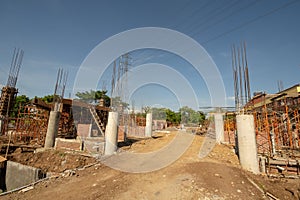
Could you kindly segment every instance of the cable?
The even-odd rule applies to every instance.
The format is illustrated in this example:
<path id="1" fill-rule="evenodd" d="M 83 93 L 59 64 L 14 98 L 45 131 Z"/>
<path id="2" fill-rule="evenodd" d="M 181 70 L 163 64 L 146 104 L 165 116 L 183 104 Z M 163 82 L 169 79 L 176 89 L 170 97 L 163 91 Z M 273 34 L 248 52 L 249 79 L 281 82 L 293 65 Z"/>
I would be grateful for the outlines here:
<path id="1" fill-rule="evenodd" d="M 227 31 L 222 33 L 222 34 L 217 35 L 217 36 L 210 39 L 204 42 L 201 42 L 201 44 L 207 44 L 207 43 L 215 40 L 226 35 L 239 29 L 244 27 L 245 26 L 257 21 L 263 18 L 276 12 L 293 4 L 300 1 L 296 0 L 295 0 L 290 2 L 289 2 L 266 13 L 255 18 L 237 26 Z"/>
<path id="2" fill-rule="evenodd" d="M 252 2 L 241 8 L 239 8 L 235 10 L 228 15 L 224 17 L 222 17 L 222 19 L 218 21 L 213 24 L 214 25 L 220 23 L 222 21 L 223 21 L 233 15 L 242 11 L 243 10 L 247 9 L 252 6 L 256 4 L 259 0 L 254 1 L 256 2 Z M 135 60 L 135 62 L 140 60 L 144 61 L 147 57 L 152 57 L 156 54 L 153 53 L 151 54 L 149 56 L 149 54 L 144 58 L 142 58 Z M 206 22 L 209 21 L 215 17 L 216 16 L 213 16 L 209 18 Z M 206 29 L 207 29 L 213 25 L 211 25 L 209 26 L 207 26 Z M 146 51 L 143 51 L 143 54 L 146 54 Z M 206 23 L 204 22 L 202 23 L 200 24 L 203 25 Z M 174 43 L 169 46 L 176 44 Z M 206 3 L 204 7 L 207 5 Z M 224 8 L 220 10 L 222 10 L 225 8 L 223 7 Z M 199 11 L 199 9 L 196 10 Z M 194 35 L 196 35 L 195 33 Z M 191 37 L 193 37 L 192 35 Z M 141 53 L 140 55 L 142 55 Z M 225 7 L 226 9 L 226 6 Z"/>

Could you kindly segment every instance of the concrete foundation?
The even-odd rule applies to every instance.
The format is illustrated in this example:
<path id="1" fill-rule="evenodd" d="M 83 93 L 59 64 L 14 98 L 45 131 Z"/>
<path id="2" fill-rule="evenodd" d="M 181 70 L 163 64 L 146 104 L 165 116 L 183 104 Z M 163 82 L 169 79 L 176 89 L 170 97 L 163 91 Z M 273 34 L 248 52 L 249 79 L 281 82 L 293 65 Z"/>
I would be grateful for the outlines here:
<path id="1" fill-rule="evenodd" d="M 216 141 L 217 143 L 221 143 L 224 142 L 224 126 L 223 115 L 221 113 L 217 113 L 215 114 L 214 115 L 215 127 L 216 137 Z"/>
<path id="2" fill-rule="evenodd" d="M 60 138 L 56 138 L 55 140 L 55 144 L 54 148 L 56 149 L 60 149 L 69 150 L 79 151 L 83 150 L 83 141 L 79 139 L 68 139 Z"/>
<path id="3" fill-rule="evenodd" d="M 118 130 L 118 113 L 116 112 L 109 112 L 108 118 L 108 122 L 106 127 L 105 136 L 105 149 L 104 154 L 107 155 L 111 155 L 115 153 L 117 149 Z"/>
<path id="4" fill-rule="evenodd" d="M 145 133 L 145 137 L 152 137 L 152 113 L 147 113 L 146 118 L 146 122 Z"/>
<path id="5" fill-rule="evenodd" d="M 240 162 L 243 169 L 250 171 L 256 174 L 260 173 L 259 172 L 259 165 L 257 153 L 257 148 L 255 134 L 254 120 L 253 115 L 237 115 L 236 118 L 237 129 L 238 145 L 238 150 Z"/>
<path id="6" fill-rule="evenodd" d="M 83 150 L 89 152 L 91 154 L 103 155 L 104 153 L 104 149 L 105 145 L 104 138 L 102 137 L 96 137 L 92 138 L 86 138 L 83 142 Z"/>
<path id="7" fill-rule="evenodd" d="M 37 181 L 42 178 L 43 178 L 43 173 L 42 175 L 41 170 L 30 166 L 22 165 L 22 164 L 10 161 L 7 161 L 6 176 L 5 181 L 6 179 L 6 187 L 7 191 L 8 191 L 24 186 Z"/>
<path id="8" fill-rule="evenodd" d="M 47 132 L 46 136 L 45 143 L 44 147 L 46 148 L 50 148 L 54 147 L 55 141 L 56 136 L 57 136 L 59 125 L 60 116 L 60 112 L 56 111 L 51 111 L 50 114 L 49 119 Z"/>

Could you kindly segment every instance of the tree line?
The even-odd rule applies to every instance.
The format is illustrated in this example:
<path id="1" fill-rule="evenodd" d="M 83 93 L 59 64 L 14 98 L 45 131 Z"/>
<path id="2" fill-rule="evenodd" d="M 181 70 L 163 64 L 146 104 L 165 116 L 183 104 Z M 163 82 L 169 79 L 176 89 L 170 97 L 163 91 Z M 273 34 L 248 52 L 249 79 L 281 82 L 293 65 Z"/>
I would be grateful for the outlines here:
<path id="1" fill-rule="evenodd" d="M 192 124 L 196 125 L 203 124 L 205 120 L 205 114 L 200 111 L 196 111 L 191 108 L 184 106 L 176 112 L 168 108 L 151 108 L 147 106 L 142 108 L 142 112 L 134 113 L 138 116 L 145 117 L 148 112 L 152 112 L 153 119 L 160 120 L 166 120 L 170 124 L 174 125 L 185 124 Z M 105 106 L 110 107 L 112 103 L 112 105 L 117 106 L 121 106 L 125 109 L 129 109 L 129 104 L 122 101 L 120 97 L 111 98 L 107 95 L 107 91 L 97 91 L 92 90 L 83 92 L 78 92 L 74 95 L 78 98 L 76 99 L 83 101 L 87 103 L 95 103 L 103 98 Z M 21 105 L 25 105 L 30 103 L 31 99 L 25 95 L 21 95 L 16 97 L 15 103 L 10 113 L 10 117 L 17 117 L 20 104 Z M 53 102 L 54 95 L 47 95 L 43 97 L 36 97 L 47 103 Z"/>

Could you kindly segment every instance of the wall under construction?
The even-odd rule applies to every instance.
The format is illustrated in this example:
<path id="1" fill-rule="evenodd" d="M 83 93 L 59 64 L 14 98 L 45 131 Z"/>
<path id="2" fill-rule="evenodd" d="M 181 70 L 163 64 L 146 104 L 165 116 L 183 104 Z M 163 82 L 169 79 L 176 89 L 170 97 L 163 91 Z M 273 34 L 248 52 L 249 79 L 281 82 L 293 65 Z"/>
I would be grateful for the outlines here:
<path id="1" fill-rule="evenodd" d="M 6 118 L 4 125 L 4 133 L 10 135 L 12 143 L 24 143 L 34 145 L 44 145 L 48 124 L 49 114 L 53 105 L 45 103 L 39 99 L 35 99 L 29 104 L 20 106 L 19 109 L 18 114 L 16 118 Z M 94 118 L 91 112 L 91 105 L 83 102 L 78 102 L 74 103 L 71 99 L 63 99 L 61 109 L 61 116 L 59 122 L 59 126 L 58 133 L 57 137 L 64 138 L 75 139 L 77 135 L 77 124 L 92 124 L 92 128 L 93 132 L 98 132 L 90 136 L 102 136 L 100 129 L 105 132 L 105 128 L 107 121 L 107 115 L 109 108 L 97 106 L 93 107 L 98 118 L 94 120 Z M 98 127 L 95 121 L 96 120 L 99 120 L 98 124 L 103 125 Z M 75 117 L 72 115 L 75 114 Z"/>
<path id="2" fill-rule="evenodd" d="M 3 87 L 1 91 L 0 108 L 0 116 L 8 116 L 9 114 L 10 109 L 13 107 L 14 103 L 17 93 L 18 92 L 16 88 L 12 87 L 5 86 L 7 87 Z"/>
<path id="3" fill-rule="evenodd" d="M 268 172 L 277 171 L 276 166 L 280 166 L 283 165 L 286 172 L 292 173 L 300 175 L 300 169 L 299 165 L 300 155 L 300 84 L 298 84 L 286 89 L 275 94 L 258 93 L 247 103 L 243 109 L 245 113 L 252 114 L 254 118 L 256 137 L 258 152 L 262 157 L 266 157 L 268 166 Z M 227 113 L 225 116 L 224 131 L 225 129 L 225 141 L 231 144 L 235 144 L 236 130 L 235 117 L 235 113 Z"/>

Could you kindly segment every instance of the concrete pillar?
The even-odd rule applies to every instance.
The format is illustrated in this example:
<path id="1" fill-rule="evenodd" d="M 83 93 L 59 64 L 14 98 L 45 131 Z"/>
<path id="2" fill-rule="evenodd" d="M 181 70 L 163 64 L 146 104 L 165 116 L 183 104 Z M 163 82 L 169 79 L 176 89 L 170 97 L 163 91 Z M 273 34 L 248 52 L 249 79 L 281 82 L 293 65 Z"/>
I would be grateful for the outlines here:
<path id="1" fill-rule="evenodd" d="M 237 129 L 238 143 L 239 157 L 242 168 L 257 174 L 259 173 L 259 166 L 257 154 L 257 147 L 255 133 L 254 120 L 253 115 L 237 115 L 236 117 Z"/>
<path id="2" fill-rule="evenodd" d="M 45 143 L 44 147 L 46 148 L 50 148 L 54 147 L 55 141 L 55 139 L 57 136 L 59 125 L 60 116 L 60 112 L 58 111 L 51 111 L 50 114 L 49 118 L 47 131 L 46 136 Z"/>
<path id="3" fill-rule="evenodd" d="M 261 156 L 260 159 L 260 170 L 264 175 L 266 172 L 266 158 L 263 156 Z"/>
<path id="4" fill-rule="evenodd" d="M 1 118 L 0 121 L 0 136 L 5 134 L 2 133 L 2 131 L 4 122 Z"/>
<path id="5" fill-rule="evenodd" d="M 157 120 L 154 120 L 154 130 L 158 130 L 158 125 Z"/>
<path id="6" fill-rule="evenodd" d="M 104 154 L 107 155 L 111 155 L 115 153 L 117 149 L 118 131 L 118 112 L 109 112 L 108 119 L 108 121 L 105 132 L 105 150 Z"/>
<path id="7" fill-rule="evenodd" d="M 152 113 L 147 113 L 146 117 L 146 121 L 145 134 L 146 137 L 152 137 Z"/>
<path id="8" fill-rule="evenodd" d="M 276 155 L 276 146 L 274 133 L 272 130 L 270 133 L 272 148 L 272 154 L 275 155 Z"/>
<path id="9" fill-rule="evenodd" d="M 224 126 L 223 115 L 220 113 L 215 113 L 214 116 L 215 126 L 216 138 L 216 142 L 218 143 L 220 143 L 224 142 Z"/>

